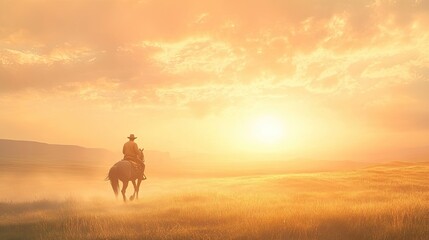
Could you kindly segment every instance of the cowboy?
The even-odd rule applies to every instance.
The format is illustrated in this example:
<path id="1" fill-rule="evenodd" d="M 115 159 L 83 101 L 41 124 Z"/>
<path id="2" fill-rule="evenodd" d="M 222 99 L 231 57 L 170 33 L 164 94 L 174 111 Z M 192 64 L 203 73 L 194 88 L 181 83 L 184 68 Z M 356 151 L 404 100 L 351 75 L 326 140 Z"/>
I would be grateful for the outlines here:
<path id="1" fill-rule="evenodd" d="M 129 138 L 128 136 L 129 141 L 124 144 L 123 148 L 124 160 L 126 160 L 133 161 L 138 163 L 142 163 L 142 159 L 140 159 L 140 155 L 141 153 L 137 145 L 134 141 L 137 137 L 134 136 L 134 134 L 130 134 Z"/>
<path id="2" fill-rule="evenodd" d="M 134 134 L 130 134 L 129 138 L 128 136 L 129 141 L 124 144 L 123 148 L 124 160 L 127 160 L 132 161 L 136 163 L 141 167 L 138 168 L 142 171 L 143 180 L 146 180 L 146 177 L 144 173 L 145 167 L 144 161 L 143 150 L 144 149 L 140 150 L 139 149 L 137 145 L 134 141 L 137 137 L 134 136 Z"/>

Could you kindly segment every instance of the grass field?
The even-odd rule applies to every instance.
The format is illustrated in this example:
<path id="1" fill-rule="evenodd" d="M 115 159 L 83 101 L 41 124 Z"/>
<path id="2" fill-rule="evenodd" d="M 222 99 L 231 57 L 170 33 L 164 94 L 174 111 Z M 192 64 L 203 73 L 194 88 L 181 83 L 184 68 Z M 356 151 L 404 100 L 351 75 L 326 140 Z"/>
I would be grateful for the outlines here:
<path id="1" fill-rule="evenodd" d="M 236 177 L 230 178 L 158 179 L 150 179 L 142 184 L 140 201 L 124 203 L 116 200 L 107 182 L 98 183 L 101 188 L 89 198 L 82 197 L 89 192 L 91 186 L 79 187 L 83 196 L 76 194 L 65 198 L 39 199 L 20 201 L 3 200 L 0 204 L 0 239 L 313 239 L 326 240 L 383 239 L 387 240 L 402 239 L 429 239 L 429 163 L 396 163 L 383 166 L 367 168 L 356 171 Z"/>

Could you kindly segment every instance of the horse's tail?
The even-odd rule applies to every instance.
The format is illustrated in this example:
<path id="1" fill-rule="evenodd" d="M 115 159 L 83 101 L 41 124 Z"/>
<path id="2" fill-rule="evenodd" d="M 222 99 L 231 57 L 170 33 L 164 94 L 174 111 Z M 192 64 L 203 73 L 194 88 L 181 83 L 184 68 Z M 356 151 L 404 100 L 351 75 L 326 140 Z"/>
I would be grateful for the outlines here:
<path id="1" fill-rule="evenodd" d="M 118 196 L 119 188 L 119 183 L 118 178 L 119 177 L 115 176 L 115 169 L 116 168 L 112 167 L 109 172 L 108 177 L 107 175 L 106 180 L 110 180 L 111 185 L 116 197 Z"/>
<path id="2" fill-rule="evenodd" d="M 118 196 L 119 187 L 119 183 L 117 178 L 115 179 L 110 179 L 110 181 L 111 185 L 116 197 Z"/>

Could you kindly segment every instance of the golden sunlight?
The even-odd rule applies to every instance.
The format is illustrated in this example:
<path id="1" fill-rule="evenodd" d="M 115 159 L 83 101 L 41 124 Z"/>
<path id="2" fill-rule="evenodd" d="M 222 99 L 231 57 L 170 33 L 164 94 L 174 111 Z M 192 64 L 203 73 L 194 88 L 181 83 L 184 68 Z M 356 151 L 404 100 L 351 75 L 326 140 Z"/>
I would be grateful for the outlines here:
<path id="1" fill-rule="evenodd" d="M 282 122 L 277 118 L 273 116 L 261 116 L 254 121 L 252 125 L 252 131 L 253 137 L 262 143 L 269 144 L 277 143 L 283 136 L 284 132 L 284 127 Z"/>

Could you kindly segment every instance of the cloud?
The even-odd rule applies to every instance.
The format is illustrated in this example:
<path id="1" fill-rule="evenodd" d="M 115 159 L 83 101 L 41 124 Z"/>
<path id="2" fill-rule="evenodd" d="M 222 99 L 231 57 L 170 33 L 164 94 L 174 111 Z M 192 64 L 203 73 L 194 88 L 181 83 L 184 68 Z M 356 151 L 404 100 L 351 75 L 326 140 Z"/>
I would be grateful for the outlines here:
<path id="1" fill-rule="evenodd" d="M 340 1 L 336 0 L 248 1 L 198 1 L 194 0 L 174 1 L 29 1 L 4 1 L 0 3 L 0 94 L 9 94 L 30 89 L 43 92 L 66 92 L 96 103 L 148 105 L 187 107 L 200 116 L 208 114 L 249 99 L 282 99 L 297 88 L 303 88 L 300 97 L 316 101 L 318 95 L 329 95 L 336 101 L 343 101 L 351 96 L 355 101 L 370 102 L 376 92 L 387 91 L 393 87 L 401 88 L 427 79 L 428 49 L 428 1 L 394 1 L 386 0 Z M 336 108 L 334 103 L 327 108 Z M 421 101 L 414 104 L 425 104 Z"/>

